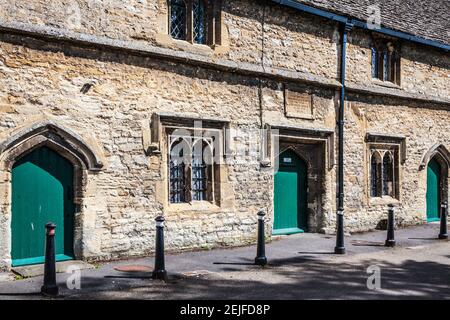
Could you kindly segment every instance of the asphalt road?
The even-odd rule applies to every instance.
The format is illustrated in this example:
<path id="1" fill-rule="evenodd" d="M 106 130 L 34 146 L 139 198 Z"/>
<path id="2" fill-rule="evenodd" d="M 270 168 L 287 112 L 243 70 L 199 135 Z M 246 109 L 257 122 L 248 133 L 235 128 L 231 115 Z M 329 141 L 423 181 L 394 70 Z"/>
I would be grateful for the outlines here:
<path id="1" fill-rule="evenodd" d="M 355 235 L 346 238 L 348 251 L 346 255 L 332 255 L 334 240 L 332 236 L 309 234 L 286 237 L 267 245 L 267 253 L 270 262 L 268 266 L 263 268 L 251 265 L 256 249 L 252 247 L 186 253 L 167 256 L 166 267 L 169 273 L 169 282 L 151 280 L 149 272 L 118 272 L 113 267 L 128 265 L 142 265 L 151 270 L 153 262 L 151 258 L 122 261 L 104 264 L 93 270 L 82 270 L 80 279 L 81 289 L 68 290 L 65 280 L 74 275 L 58 274 L 58 280 L 61 290 L 61 295 L 58 299 L 323 299 L 450 299 L 450 241 L 435 240 L 439 226 L 434 224 L 400 230 L 396 232 L 398 244 L 397 248 L 387 248 L 383 246 L 385 232 L 381 231 Z M 42 284 L 42 276 L 23 280 L 0 283 L 0 299 L 41 299 L 39 289 Z M 367 282 L 369 277 L 371 285 L 368 289 Z M 368 273 L 368 267 L 373 271 Z"/>

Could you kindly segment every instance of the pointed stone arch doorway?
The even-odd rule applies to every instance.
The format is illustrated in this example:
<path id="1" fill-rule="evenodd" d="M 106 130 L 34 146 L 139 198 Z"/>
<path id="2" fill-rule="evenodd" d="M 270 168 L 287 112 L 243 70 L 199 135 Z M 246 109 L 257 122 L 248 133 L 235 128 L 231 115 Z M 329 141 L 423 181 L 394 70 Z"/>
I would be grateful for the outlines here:
<path id="1" fill-rule="evenodd" d="M 436 144 L 426 153 L 419 168 L 422 170 L 426 168 L 426 218 L 427 222 L 439 221 L 441 212 L 441 202 L 448 199 L 449 170 L 450 164 L 450 153 L 442 144 Z"/>
<path id="2" fill-rule="evenodd" d="M 42 121 L 10 134 L 9 138 L 0 143 L 0 175 L 2 179 L 0 186 L 4 191 L 0 200 L 0 230 L 4 231 L 0 233 L 0 268 L 39 263 L 43 261 L 43 244 L 45 240 L 45 223 L 51 221 L 57 223 L 56 236 L 57 248 L 57 260 L 65 260 L 75 258 L 79 259 L 83 257 L 84 243 L 84 226 L 83 201 L 89 172 L 98 171 L 103 168 L 103 164 L 99 157 L 89 145 L 79 136 L 73 132 L 51 121 Z"/>

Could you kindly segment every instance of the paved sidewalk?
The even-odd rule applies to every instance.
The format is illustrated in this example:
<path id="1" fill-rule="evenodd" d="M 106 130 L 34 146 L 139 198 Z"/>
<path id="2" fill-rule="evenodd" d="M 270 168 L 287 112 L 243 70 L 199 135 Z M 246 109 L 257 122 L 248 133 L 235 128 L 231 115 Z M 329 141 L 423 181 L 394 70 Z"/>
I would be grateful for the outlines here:
<path id="1" fill-rule="evenodd" d="M 450 242 L 437 240 L 440 225 L 435 223 L 396 230 L 397 248 L 384 248 L 386 231 L 377 231 L 346 236 L 347 255 L 334 255 L 335 236 L 316 234 L 301 234 L 282 237 L 268 244 L 265 250 L 270 264 L 263 269 L 252 264 L 256 253 L 256 246 L 174 254 L 166 255 L 166 266 L 170 279 L 168 284 L 151 280 L 148 272 L 119 272 L 113 268 L 118 266 L 137 265 L 147 266 L 150 271 L 153 266 L 153 258 L 147 258 L 118 261 L 102 264 L 97 269 L 81 271 L 81 290 L 68 290 L 66 284 L 67 274 L 58 274 L 58 284 L 60 285 L 62 298 L 160 298 L 228 298 L 232 299 L 237 298 L 224 290 L 220 295 L 217 291 L 213 296 L 198 295 L 196 284 L 207 281 L 209 287 L 223 282 L 225 277 L 236 279 L 240 277 L 243 284 L 247 280 L 241 276 L 247 274 L 249 278 L 260 277 L 264 280 L 268 277 L 275 279 L 292 268 L 297 272 L 301 269 L 304 274 L 315 270 L 325 272 L 333 271 L 337 264 L 346 263 L 350 269 L 359 265 L 363 259 L 395 259 L 395 253 L 399 257 L 410 258 L 411 252 L 426 256 L 427 251 L 431 255 L 430 248 L 438 248 L 432 259 L 445 259 L 442 254 L 450 249 Z M 40 299 L 39 290 L 42 283 L 42 276 L 23 280 L 0 283 L 0 299 Z M 250 282 L 246 283 L 247 290 L 243 294 L 246 298 L 256 298 L 277 299 L 277 296 L 246 296 L 247 292 L 254 292 L 256 287 L 264 282 Z M 226 282 L 226 287 L 232 287 L 241 285 L 231 282 Z M 188 290 L 182 294 L 176 294 L 177 288 Z M 449 271 L 444 265 L 445 275 L 448 281 Z M 289 298 L 309 298 L 300 296 L 293 296 Z M 151 292 L 143 293 L 148 288 Z"/>

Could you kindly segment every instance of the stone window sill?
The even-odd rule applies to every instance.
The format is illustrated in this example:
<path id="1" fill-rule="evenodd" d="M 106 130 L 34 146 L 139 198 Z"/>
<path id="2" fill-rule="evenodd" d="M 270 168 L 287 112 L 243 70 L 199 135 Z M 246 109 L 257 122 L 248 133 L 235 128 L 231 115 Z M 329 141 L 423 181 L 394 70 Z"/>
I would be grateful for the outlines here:
<path id="1" fill-rule="evenodd" d="M 210 202 L 206 201 L 194 201 L 191 203 L 185 203 L 169 204 L 167 208 L 168 213 L 169 212 L 217 212 L 221 210 L 222 209 L 218 206 Z"/>
<path id="2" fill-rule="evenodd" d="M 400 204 L 400 201 L 398 199 L 388 196 L 385 196 L 381 197 L 373 197 L 369 199 L 369 204 L 372 205 L 387 205 L 392 204 L 396 205 Z"/>
<path id="3" fill-rule="evenodd" d="M 372 78 L 372 83 L 379 86 L 395 89 L 402 89 L 400 85 L 394 83 L 389 81 L 383 81 L 379 79 L 375 78 Z"/>
<path id="4" fill-rule="evenodd" d="M 161 46 L 170 48 L 182 51 L 210 56 L 216 53 L 221 53 L 224 49 L 224 47 L 219 45 L 211 45 L 192 43 L 188 41 L 184 40 L 173 39 L 170 35 L 166 34 L 157 34 L 156 39 L 156 43 Z"/>

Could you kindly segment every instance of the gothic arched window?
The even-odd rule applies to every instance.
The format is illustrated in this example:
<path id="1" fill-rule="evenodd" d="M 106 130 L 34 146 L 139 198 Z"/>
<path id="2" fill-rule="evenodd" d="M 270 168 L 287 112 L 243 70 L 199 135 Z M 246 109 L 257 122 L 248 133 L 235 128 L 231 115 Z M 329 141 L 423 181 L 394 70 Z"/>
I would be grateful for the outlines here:
<path id="1" fill-rule="evenodd" d="M 169 13 L 170 20 L 169 23 L 170 30 L 170 34 L 174 39 L 185 40 L 187 39 L 187 11 L 186 2 L 183 0 L 170 0 Z"/>
<path id="2" fill-rule="evenodd" d="M 381 197 L 388 196 L 394 198 L 398 196 L 398 184 L 395 178 L 398 174 L 398 168 L 395 164 L 398 156 L 396 149 L 372 149 L 370 157 L 370 197 Z"/>
<path id="3" fill-rule="evenodd" d="M 194 201 L 198 201 L 209 200 L 210 192 L 211 187 L 213 182 L 212 169 L 212 160 L 213 162 L 212 153 L 212 147 L 207 141 L 203 139 L 199 139 L 194 145 L 192 155 L 192 197 Z"/>
<path id="4" fill-rule="evenodd" d="M 210 137 L 204 137 L 198 138 L 190 135 L 190 131 L 186 131 L 182 137 L 178 136 L 170 136 L 169 166 L 169 197 L 170 203 L 183 203 L 195 201 L 214 201 L 214 147 L 213 145 L 214 139 Z"/>
<path id="5" fill-rule="evenodd" d="M 400 59 L 398 45 L 391 41 L 379 39 L 377 39 L 372 46 L 372 57 L 371 61 L 372 67 L 372 77 L 383 81 L 387 81 L 395 83 L 400 85 Z"/>
<path id="6" fill-rule="evenodd" d="M 390 151 L 387 151 L 384 156 L 383 159 L 383 170 L 382 181 L 383 191 L 382 195 L 385 196 L 393 196 L 394 173 L 394 163 L 392 155 Z"/>
<path id="7" fill-rule="evenodd" d="M 190 171 L 189 173 L 190 150 L 190 146 L 183 138 L 179 138 L 171 143 L 169 158 L 169 167 L 170 183 L 169 187 L 170 191 L 170 203 L 180 203 L 187 202 L 188 191 L 186 182 L 189 181 Z"/>
<path id="8" fill-rule="evenodd" d="M 382 191 L 381 171 L 382 169 L 381 160 L 381 156 L 378 151 L 374 151 L 371 155 L 371 172 L 370 176 L 371 182 L 371 197 L 381 197 Z"/>

